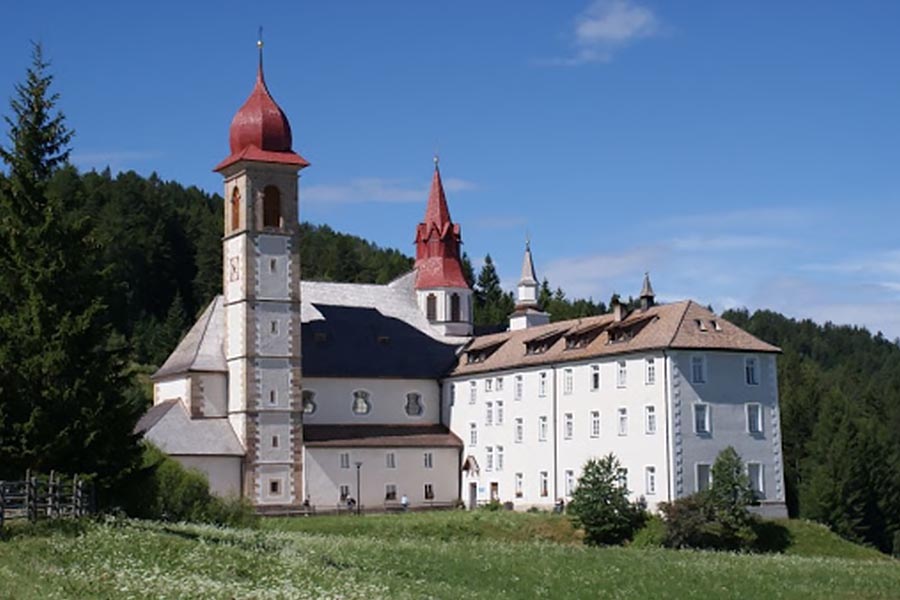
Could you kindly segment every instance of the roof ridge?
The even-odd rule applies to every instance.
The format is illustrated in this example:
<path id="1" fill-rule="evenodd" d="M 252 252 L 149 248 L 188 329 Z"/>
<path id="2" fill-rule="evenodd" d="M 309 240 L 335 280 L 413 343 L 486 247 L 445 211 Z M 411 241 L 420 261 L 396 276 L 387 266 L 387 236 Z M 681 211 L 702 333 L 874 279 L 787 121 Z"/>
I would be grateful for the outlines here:
<path id="1" fill-rule="evenodd" d="M 685 302 L 684 308 L 676 326 L 674 330 L 671 338 L 666 345 L 666 347 L 672 347 L 675 339 L 678 334 L 686 316 L 689 308 L 693 302 L 691 299 L 687 299 Z"/>

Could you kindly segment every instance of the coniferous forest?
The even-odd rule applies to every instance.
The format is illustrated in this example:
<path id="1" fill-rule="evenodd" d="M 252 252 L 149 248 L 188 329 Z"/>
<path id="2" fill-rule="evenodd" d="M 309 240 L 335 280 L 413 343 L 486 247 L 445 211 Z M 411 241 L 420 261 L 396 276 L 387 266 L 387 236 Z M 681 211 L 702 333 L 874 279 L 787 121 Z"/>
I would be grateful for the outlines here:
<path id="1" fill-rule="evenodd" d="M 140 462 L 132 426 L 150 403 L 146 375 L 158 367 L 221 286 L 222 197 L 195 188 L 133 173 L 79 173 L 67 163 L 73 139 L 58 108 L 45 61 L 36 46 L 34 63 L 6 111 L 10 140 L 0 143 L 0 436 L 0 478 L 18 476 L 25 468 L 95 473 L 114 502 L 116 483 Z M 824 522 L 846 538 L 871 544 L 886 552 L 900 550 L 900 345 L 861 328 L 794 320 L 771 311 L 729 311 L 722 316 L 785 351 L 778 359 L 785 470 L 790 514 Z M 302 260 L 304 279 L 384 283 L 411 269 L 412 260 L 402 253 L 320 225 L 302 224 Z M 476 275 L 467 256 L 463 267 L 476 292 L 476 325 L 485 331 L 503 326 L 513 307 L 513 296 L 505 291 L 489 255 Z M 606 312 L 603 302 L 568 298 L 544 280 L 540 295 L 542 305 L 557 320 Z"/>

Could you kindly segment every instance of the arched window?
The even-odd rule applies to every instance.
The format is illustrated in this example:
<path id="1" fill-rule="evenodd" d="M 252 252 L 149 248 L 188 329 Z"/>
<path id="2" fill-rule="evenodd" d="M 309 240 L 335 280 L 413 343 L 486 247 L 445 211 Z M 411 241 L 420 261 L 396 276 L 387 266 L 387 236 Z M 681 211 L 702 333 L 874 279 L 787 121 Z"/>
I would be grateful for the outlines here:
<path id="1" fill-rule="evenodd" d="M 236 231 L 240 226 L 241 195 L 237 186 L 235 186 L 232 194 L 230 211 L 231 209 L 231 231 Z"/>
<path id="2" fill-rule="evenodd" d="M 371 404 L 369 400 L 369 392 L 358 390 L 353 393 L 352 412 L 357 415 L 364 415 L 369 413 L 371 409 Z"/>
<path id="3" fill-rule="evenodd" d="M 437 299 L 435 294 L 429 294 L 426 299 L 426 316 L 429 321 L 435 321 L 437 318 Z"/>
<path id="4" fill-rule="evenodd" d="M 421 416 L 423 412 L 423 408 L 420 393 L 412 392 L 406 395 L 406 402 L 405 409 L 408 416 Z"/>
<path id="5" fill-rule="evenodd" d="M 315 392 L 311 390 L 302 390 L 302 410 L 304 415 L 309 415 L 313 414 L 316 410 L 317 406 L 314 400 L 315 396 Z"/>
<path id="6" fill-rule="evenodd" d="M 272 185 L 264 187 L 263 198 L 263 227 L 281 227 L 281 207 L 280 192 L 278 188 Z"/>
<path id="7" fill-rule="evenodd" d="M 460 296 L 456 293 L 451 294 L 450 317 L 450 322 L 461 322 L 460 307 Z"/>

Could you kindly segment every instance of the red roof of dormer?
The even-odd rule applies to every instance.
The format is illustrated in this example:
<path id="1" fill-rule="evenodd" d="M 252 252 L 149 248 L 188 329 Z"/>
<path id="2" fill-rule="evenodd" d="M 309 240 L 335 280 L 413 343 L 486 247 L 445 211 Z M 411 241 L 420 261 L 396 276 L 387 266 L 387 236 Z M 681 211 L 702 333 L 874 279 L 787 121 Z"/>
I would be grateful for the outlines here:
<path id="1" fill-rule="evenodd" d="M 286 116 L 270 95 L 265 84 L 261 55 L 256 83 L 249 97 L 233 118 L 229 132 L 230 156 L 217 165 L 214 170 L 219 171 L 241 160 L 246 160 L 293 165 L 302 169 L 310 164 L 292 150 L 292 137 L 290 124 Z"/>
<path id="2" fill-rule="evenodd" d="M 415 265 L 417 272 L 416 289 L 422 289 L 447 287 L 468 288 L 461 266 L 459 247 L 461 243 L 460 226 L 452 223 L 442 183 L 439 169 L 436 163 L 424 221 L 417 226 L 416 239 L 416 261 Z"/>

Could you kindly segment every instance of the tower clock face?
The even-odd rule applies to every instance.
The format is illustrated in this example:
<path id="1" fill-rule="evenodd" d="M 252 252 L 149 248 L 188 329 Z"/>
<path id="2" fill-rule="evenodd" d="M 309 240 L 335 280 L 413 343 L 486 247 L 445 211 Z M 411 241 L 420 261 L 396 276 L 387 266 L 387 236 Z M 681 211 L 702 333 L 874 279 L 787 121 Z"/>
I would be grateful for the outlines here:
<path id="1" fill-rule="evenodd" d="M 237 281 L 239 278 L 239 266 L 240 258 L 237 256 L 229 258 L 229 282 Z"/>

